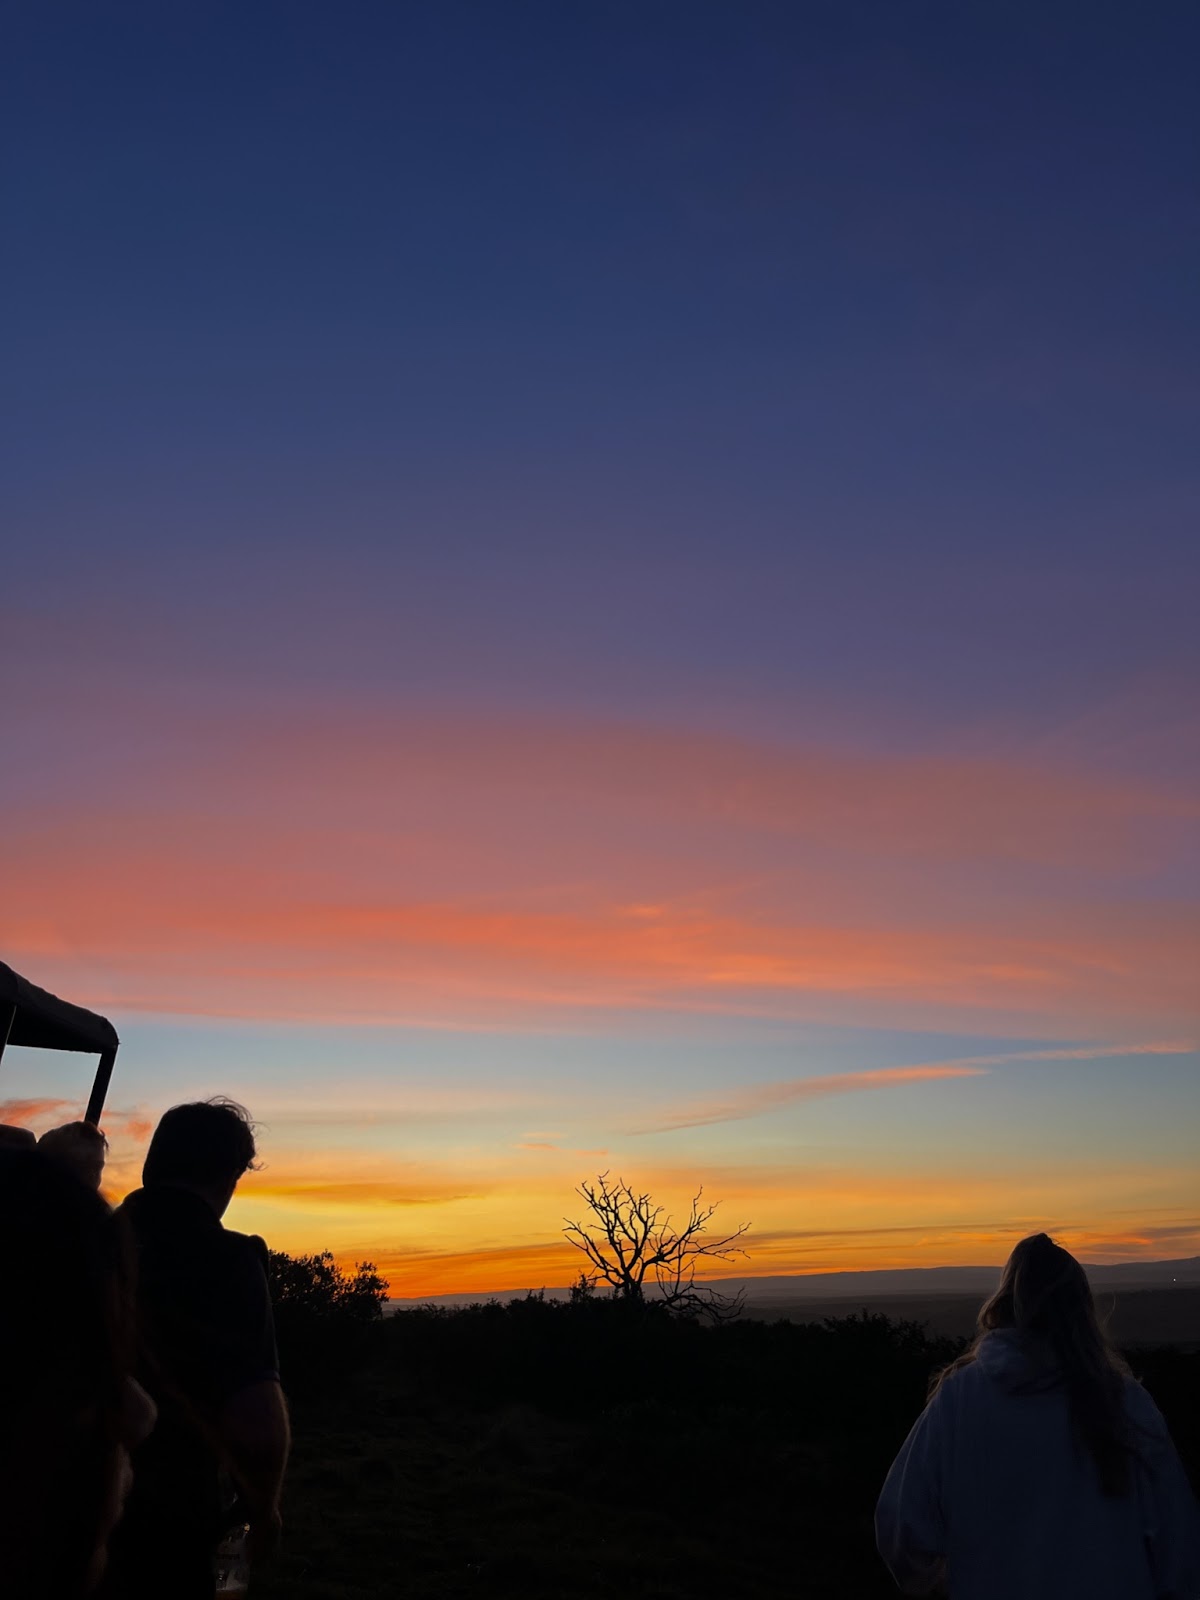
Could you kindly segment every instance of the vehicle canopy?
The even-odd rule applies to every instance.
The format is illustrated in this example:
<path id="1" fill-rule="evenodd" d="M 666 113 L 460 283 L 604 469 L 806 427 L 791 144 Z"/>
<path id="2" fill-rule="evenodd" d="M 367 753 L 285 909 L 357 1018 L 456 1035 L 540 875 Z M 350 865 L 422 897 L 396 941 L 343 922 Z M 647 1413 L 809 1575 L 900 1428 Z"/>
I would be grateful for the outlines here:
<path id="1" fill-rule="evenodd" d="M 8 1045 L 96 1054 L 100 1057 L 85 1115 L 87 1122 L 98 1123 L 103 1107 L 119 1043 L 117 1032 L 107 1018 L 65 1001 L 38 987 L 0 961 L 0 1058 Z"/>

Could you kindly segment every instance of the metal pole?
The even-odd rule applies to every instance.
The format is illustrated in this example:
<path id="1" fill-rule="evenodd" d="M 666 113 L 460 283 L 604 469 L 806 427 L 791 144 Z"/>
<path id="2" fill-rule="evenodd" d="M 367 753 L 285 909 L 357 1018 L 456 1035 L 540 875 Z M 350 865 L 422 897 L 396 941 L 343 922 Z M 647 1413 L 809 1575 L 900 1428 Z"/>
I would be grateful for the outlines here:
<path id="1" fill-rule="evenodd" d="M 85 1115 L 85 1121 L 97 1126 L 102 1112 L 115 1060 L 116 1052 L 115 1048 L 101 1055 Z"/>
<path id="2" fill-rule="evenodd" d="M 17 1016 L 17 1004 L 13 1003 L 7 1020 L 0 1035 L 0 1058 L 2 1058 Z"/>

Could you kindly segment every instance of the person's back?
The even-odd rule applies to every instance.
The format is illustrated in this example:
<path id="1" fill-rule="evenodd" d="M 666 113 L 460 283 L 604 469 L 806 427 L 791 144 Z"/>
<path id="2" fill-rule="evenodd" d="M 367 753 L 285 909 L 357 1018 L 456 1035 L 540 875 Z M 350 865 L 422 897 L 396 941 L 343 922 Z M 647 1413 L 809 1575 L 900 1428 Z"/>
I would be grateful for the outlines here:
<path id="1" fill-rule="evenodd" d="M 1000 1292 L 981 1315 L 982 1331 L 970 1355 L 945 1374 L 889 1472 L 875 1516 L 879 1549 L 900 1586 L 910 1593 L 932 1593 L 940 1583 L 954 1600 L 1191 1600 L 1200 1593 L 1195 1502 L 1165 1426 L 1151 1398 L 1104 1345 L 1095 1322 L 1082 1268 L 1042 1235 L 1016 1261 L 1059 1272 L 1087 1316 L 1061 1321 L 1029 1310 L 1028 1276 L 1024 1301 L 1013 1311 L 1011 1269 Z"/>
<path id="2" fill-rule="evenodd" d="M 143 1188 L 128 1196 L 118 1213 L 133 1240 L 138 1266 L 138 1313 L 143 1381 L 159 1405 L 159 1427 L 134 1459 L 134 1486 L 123 1522 L 113 1541 L 106 1595 L 115 1600 L 146 1600 L 170 1594 L 173 1600 L 212 1600 L 214 1551 L 222 1530 L 221 1467 L 227 1466 L 238 1483 L 261 1546 L 278 1523 L 278 1496 L 287 1446 L 286 1414 L 280 1390 L 263 1241 L 224 1229 L 220 1219 L 239 1178 L 253 1160 L 254 1142 L 246 1114 L 229 1102 L 178 1107 L 165 1115 L 147 1153 Z"/>

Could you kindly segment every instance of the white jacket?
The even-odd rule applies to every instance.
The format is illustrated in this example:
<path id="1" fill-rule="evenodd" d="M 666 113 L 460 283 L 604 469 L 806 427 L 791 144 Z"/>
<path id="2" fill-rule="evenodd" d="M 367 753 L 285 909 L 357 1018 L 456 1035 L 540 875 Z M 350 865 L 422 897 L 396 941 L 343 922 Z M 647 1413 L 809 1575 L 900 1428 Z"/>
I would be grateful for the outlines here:
<path id="1" fill-rule="evenodd" d="M 1124 1398 L 1139 1450 L 1130 1492 L 1122 1498 L 1104 1496 L 1093 1461 L 1072 1433 L 1064 1390 L 1046 1356 L 1011 1329 L 986 1334 L 975 1361 L 947 1377 L 914 1426 L 889 1472 L 876 1511 L 877 1547 L 902 1590 L 927 1595 L 943 1584 L 952 1600 L 1196 1600 L 1200 1597 L 1200 1528 L 1196 1503 L 1159 1411 L 1141 1384 L 1128 1380 Z"/>

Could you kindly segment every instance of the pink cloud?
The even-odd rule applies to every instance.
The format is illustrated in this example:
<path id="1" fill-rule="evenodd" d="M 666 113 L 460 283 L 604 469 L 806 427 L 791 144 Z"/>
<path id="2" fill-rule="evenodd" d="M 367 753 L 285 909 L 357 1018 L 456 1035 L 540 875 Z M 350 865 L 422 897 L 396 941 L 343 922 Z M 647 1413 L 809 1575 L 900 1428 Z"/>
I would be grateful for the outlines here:
<path id="1" fill-rule="evenodd" d="M 796 750 L 669 729 L 319 712 L 260 725 L 242 716 L 178 727 L 166 754 L 83 807 L 41 808 L 7 815 L 0 940 L 43 981 L 106 1009 L 478 1026 L 536 1026 L 563 1014 L 638 1008 L 931 1025 L 968 1018 L 973 1029 L 1058 1034 L 1193 1026 L 1200 926 L 1189 904 L 1123 893 L 1128 876 L 1172 860 L 1200 813 L 1188 791 L 1130 778 L 1013 761 Z"/>
<path id="2" fill-rule="evenodd" d="M 78 1103 L 64 1099 L 48 1098 L 13 1098 L 0 1101 L 0 1122 L 11 1126 L 32 1127 L 38 1124 L 75 1120 L 82 1114 Z"/>

